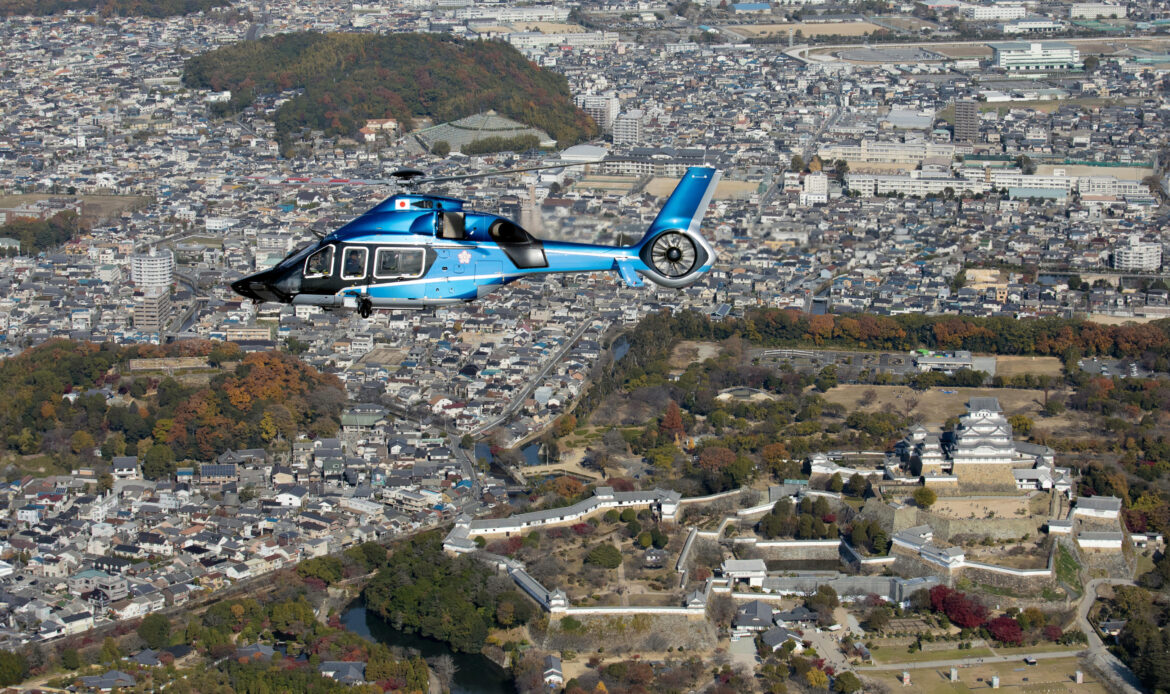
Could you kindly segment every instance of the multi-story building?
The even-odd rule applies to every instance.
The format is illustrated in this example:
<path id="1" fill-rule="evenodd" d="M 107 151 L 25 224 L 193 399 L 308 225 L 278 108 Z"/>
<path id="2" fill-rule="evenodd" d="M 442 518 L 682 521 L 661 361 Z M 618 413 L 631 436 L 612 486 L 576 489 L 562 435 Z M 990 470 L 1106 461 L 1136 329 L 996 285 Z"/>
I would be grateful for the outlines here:
<path id="1" fill-rule="evenodd" d="M 954 447 L 952 451 L 952 474 L 962 479 L 987 483 L 1001 483 L 1016 486 L 1011 472 L 1015 457 L 1015 445 L 1012 438 L 1012 426 L 1000 408 L 997 398 L 972 398 L 968 404 L 969 412 L 960 418 L 954 434 Z"/>
<path id="2" fill-rule="evenodd" d="M 948 190 L 955 196 L 982 193 L 986 193 L 990 187 L 986 181 L 953 178 L 949 177 L 929 177 L 921 176 L 918 170 L 907 175 L 846 173 L 846 184 L 850 191 L 855 191 L 864 196 L 898 194 L 911 197 L 924 197 L 930 195 L 946 195 Z"/>
<path id="3" fill-rule="evenodd" d="M 1025 18 L 1027 9 L 1022 5 L 1007 5 L 997 4 L 995 5 L 963 5 L 960 11 L 964 18 L 975 21 L 1004 21 Z"/>
<path id="4" fill-rule="evenodd" d="M 141 332 L 160 332 L 167 324 L 172 310 L 172 306 L 168 287 L 148 287 L 141 302 L 136 305 L 133 310 L 134 327 Z"/>
<path id="5" fill-rule="evenodd" d="M 152 248 L 145 254 L 136 254 L 131 257 L 131 278 L 134 284 L 139 287 L 169 287 L 173 280 L 173 274 L 175 263 L 173 252 L 169 249 L 159 250 Z"/>
<path id="6" fill-rule="evenodd" d="M 804 206 L 809 206 L 819 204 L 826 204 L 828 201 L 828 179 L 827 175 L 821 172 L 806 175 L 803 182 L 803 189 L 800 195 L 800 204 Z"/>
<path id="7" fill-rule="evenodd" d="M 498 6 L 485 6 L 479 5 L 457 9 L 454 17 L 459 20 L 489 20 L 499 23 L 552 22 L 563 22 L 567 20 L 569 15 L 569 8 L 550 4 L 518 7 Z"/>
<path id="8" fill-rule="evenodd" d="M 979 117 L 978 102 L 969 99 L 955 100 L 954 133 L 954 140 L 961 142 L 974 142 L 978 139 L 979 125 Z"/>
<path id="9" fill-rule="evenodd" d="M 1125 18 L 1127 13 L 1127 8 L 1123 5 L 1100 3 L 1075 3 L 1069 6 L 1069 19 Z"/>
<path id="10" fill-rule="evenodd" d="M 1131 240 L 1128 244 L 1117 246 L 1113 251 L 1113 265 L 1115 269 L 1132 272 L 1152 272 L 1160 269 L 1162 262 L 1162 245 L 1155 243 L 1142 243 L 1136 238 Z"/>
<path id="11" fill-rule="evenodd" d="M 994 67 L 1010 71 L 1058 69 L 1071 69 L 1080 63 L 1080 50 L 1068 42 L 1052 41 L 1050 42 L 999 42 L 990 44 L 994 53 Z"/>
<path id="12" fill-rule="evenodd" d="M 582 94 L 576 97 L 576 104 L 604 130 L 610 131 L 620 110 L 620 103 L 618 98 L 611 94 L 602 95 Z"/>
<path id="13" fill-rule="evenodd" d="M 919 163 L 928 158 L 938 158 L 949 161 L 955 157 L 956 149 L 954 144 L 923 141 L 900 142 L 864 139 L 854 142 L 833 143 L 821 146 L 817 151 L 823 161 L 835 161 L 841 158 L 851 163 Z"/>
<path id="14" fill-rule="evenodd" d="M 638 145 L 642 143 L 644 137 L 643 126 L 644 112 L 640 109 L 630 109 L 616 118 L 613 125 L 613 141 L 615 145 L 623 144 Z"/>
<path id="15" fill-rule="evenodd" d="M 1000 30 L 1006 35 L 1039 34 L 1050 34 L 1060 32 L 1068 28 L 1064 22 L 1035 17 L 1028 17 L 1000 24 Z"/>

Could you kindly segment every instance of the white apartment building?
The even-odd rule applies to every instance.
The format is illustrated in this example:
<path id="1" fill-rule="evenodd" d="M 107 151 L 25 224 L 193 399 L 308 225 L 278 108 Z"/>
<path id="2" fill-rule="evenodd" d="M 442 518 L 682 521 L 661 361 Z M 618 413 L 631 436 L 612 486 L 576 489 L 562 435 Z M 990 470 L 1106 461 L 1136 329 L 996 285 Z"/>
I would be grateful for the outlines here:
<path id="1" fill-rule="evenodd" d="M 506 41 L 519 50 L 541 49 L 553 46 L 565 46 L 575 48 L 608 48 L 616 44 L 620 36 L 615 32 L 547 33 L 535 32 L 515 32 L 506 35 Z"/>
<path id="2" fill-rule="evenodd" d="M 960 12 L 964 18 L 975 21 L 1005 21 L 1025 18 L 1027 9 L 1022 5 L 968 5 L 962 5 Z"/>
<path id="3" fill-rule="evenodd" d="M 173 274 L 175 263 L 173 251 L 167 249 L 160 251 L 152 247 L 146 254 L 135 254 L 131 256 L 131 280 L 137 287 L 168 287 L 173 281 Z"/>
<path id="4" fill-rule="evenodd" d="M 1152 272 L 1160 269 L 1162 262 L 1162 245 L 1155 243 L 1142 243 L 1136 237 L 1130 239 L 1129 243 L 1115 247 L 1113 251 L 1113 267 L 1118 270 L 1134 272 Z"/>
<path id="5" fill-rule="evenodd" d="M 1075 3 L 1069 6 L 1069 17 L 1072 19 L 1125 18 L 1127 13 L 1127 9 L 1124 5 L 1120 5 L 1101 3 Z"/>
<path id="6" fill-rule="evenodd" d="M 799 201 L 802 206 L 810 206 L 818 204 L 826 204 L 828 201 L 828 176 L 822 172 L 817 172 L 805 176 L 803 183 L 803 189 L 800 195 Z"/>
<path id="7" fill-rule="evenodd" d="M 600 95 L 588 94 L 580 94 L 575 99 L 576 105 L 592 118 L 601 127 L 607 131 L 611 129 L 620 109 L 620 101 L 615 95 L 609 94 Z"/>

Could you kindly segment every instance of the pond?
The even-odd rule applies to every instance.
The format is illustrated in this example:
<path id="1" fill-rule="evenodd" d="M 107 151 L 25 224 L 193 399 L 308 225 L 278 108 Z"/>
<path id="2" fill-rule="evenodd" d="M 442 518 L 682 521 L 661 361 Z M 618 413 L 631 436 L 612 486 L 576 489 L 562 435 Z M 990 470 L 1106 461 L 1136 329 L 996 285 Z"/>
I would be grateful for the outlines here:
<path id="1" fill-rule="evenodd" d="M 346 629 L 367 639 L 389 646 L 417 650 L 425 659 L 441 655 L 450 655 L 456 667 L 456 671 L 450 694 L 514 694 L 515 689 L 508 673 L 483 655 L 454 652 L 446 643 L 396 629 L 376 614 L 368 611 L 360 600 L 354 602 L 342 615 L 342 624 Z"/>

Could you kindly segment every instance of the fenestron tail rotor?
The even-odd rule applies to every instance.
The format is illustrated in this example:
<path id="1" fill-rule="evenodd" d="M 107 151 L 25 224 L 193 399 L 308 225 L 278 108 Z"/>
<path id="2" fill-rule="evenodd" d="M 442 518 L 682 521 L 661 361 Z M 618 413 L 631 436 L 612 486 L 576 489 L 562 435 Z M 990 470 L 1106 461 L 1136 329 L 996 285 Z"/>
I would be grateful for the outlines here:
<path id="1" fill-rule="evenodd" d="M 654 240 L 651 248 L 650 259 L 654 269 L 666 277 L 673 278 L 681 277 L 691 272 L 695 267 L 697 256 L 697 251 L 694 241 L 686 235 L 675 231 L 665 232 Z"/>

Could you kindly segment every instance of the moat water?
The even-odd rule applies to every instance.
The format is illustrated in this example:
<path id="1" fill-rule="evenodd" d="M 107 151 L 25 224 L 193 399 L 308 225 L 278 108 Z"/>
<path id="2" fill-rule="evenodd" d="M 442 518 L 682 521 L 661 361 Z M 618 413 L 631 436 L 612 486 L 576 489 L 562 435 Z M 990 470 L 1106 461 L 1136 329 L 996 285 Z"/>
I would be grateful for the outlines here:
<path id="1" fill-rule="evenodd" d="M 453 651 L 446 643 L 397 629 L 373 612 L 368 611 L 360 600 L 351 604 L 342 615 L 341 622 L 346 629 L 366 639 L 384 644 L 390 647 L 398 647 L 418 651 L 424 659 L 442 655 L 450 655 L 456 667 L 450 694 L 514 694 L 515 690 L 512 679 L 505 670 L 481 654 L 470 654 Z"/>

